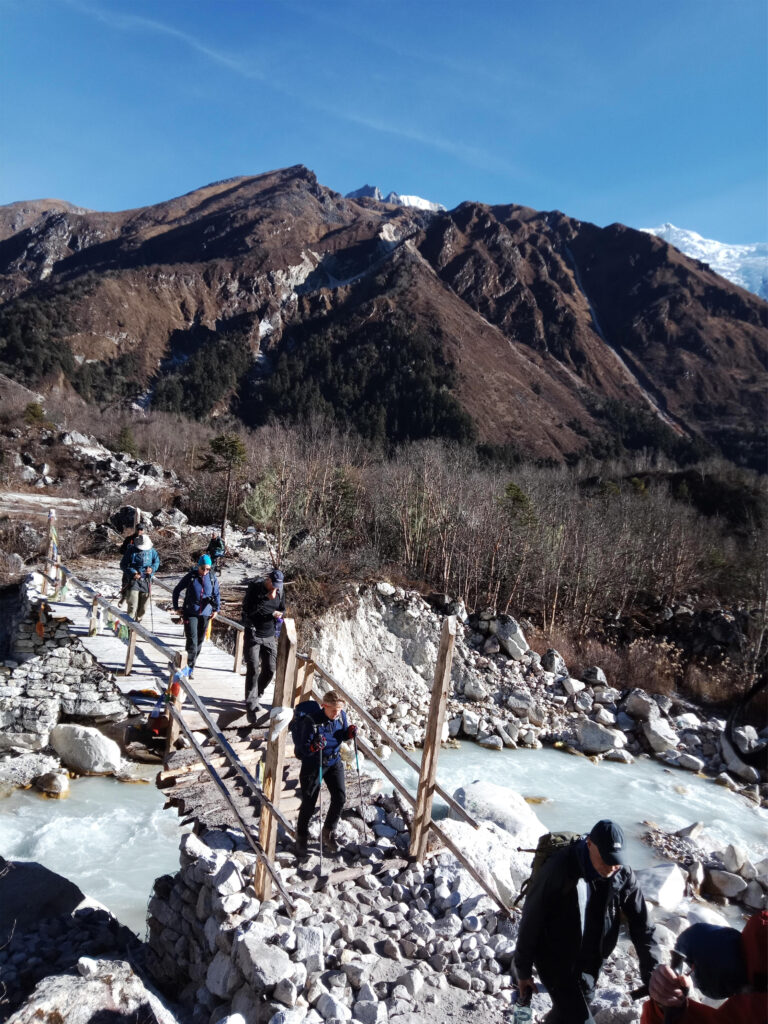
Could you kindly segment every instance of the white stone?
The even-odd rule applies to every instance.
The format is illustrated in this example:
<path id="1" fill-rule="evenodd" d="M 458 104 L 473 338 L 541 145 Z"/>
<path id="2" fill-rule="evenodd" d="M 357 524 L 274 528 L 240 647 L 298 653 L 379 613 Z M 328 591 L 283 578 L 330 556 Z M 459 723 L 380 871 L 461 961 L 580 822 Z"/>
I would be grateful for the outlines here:
<path id="1" fill-rule="evenodd" d="M 592 754 L 603 753 L 615 747 L 624 745 L 625 741 L 624 735 L 584 717 L 577 724 L 576 731 L 579 744 L 586 753 Z"/>
<path id="2" fill-rule="evenodd" d="M 742 847 L 735 844 L 729 844 L 723 853 L 723 863 L 726 870 L 733 873 L 739 873 L 747 858 L 747 851 Z"/>
<path id="3" fill-rule="evenodd" d="M 736 897 L 747 888 L 747 883 L 739 875 L 726 871 L 718 869 L 708 869 L 706 873 L 706 886 L 707 890 L 716 894 L 730 898 Z"/>
<path id="4" fill-rule="evenodd" d="M 222 951 L 218 951 L 208 967 L 205 983 L 210 992 L 223 999 L 230 999 L 242 982 L 242 977 L 238 969 L 229 956 Z"/>
<path id="5" fill-rule="evenodd" d="M 315 1006 L 317 1010 L 325 1020 L 350 1020 L 352 1017 L 352 1011 L 342 1002 L 330 994 L 327 993 L 320 996 Z"/>
<path id="6" fill-rule="evenodd" d="M 687 875 L 678 864 L 662 864 L 636 872 L 640 887 L 646 899 L 666 910 L 675 910 L 684 898 Z"/>
<path id="7" fill-rule="evenodd" d="M 642 722 L 640 728 L 653 750 L 658 753 L 671 749 L 675 749 L 679 741 L 677 734 L 668 721 L 660 716 Z"/>
<path id="8" fill-rule="evenodd" d="M 62 724 L 54 727 L 50 734 L 50 743 L 65 766 L 77 772 L 85 774 L 117 773 L 122 767 L 122 760 L 119 745 L 94 728 L 71 724 Z"/>
<path id="9" fill-rule="evenodd" d="M 574 695 L 582 691 L 586 688 L 586 683 L 568 676 L 567 676 L 560 681 L 563 688 L 568 695 Z"/>

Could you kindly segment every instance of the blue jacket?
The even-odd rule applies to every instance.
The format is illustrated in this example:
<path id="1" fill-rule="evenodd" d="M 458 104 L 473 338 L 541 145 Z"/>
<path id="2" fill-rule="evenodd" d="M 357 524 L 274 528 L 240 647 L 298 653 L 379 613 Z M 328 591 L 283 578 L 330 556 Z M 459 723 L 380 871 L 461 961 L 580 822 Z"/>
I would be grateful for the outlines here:
<path id="1" fill-rule="evenodd" d="M 347 739 L 348 724 L 346 714 L 343 710 L 337 719 L 333 720 L 327 718 L 321 705 L 311 699 L 300 703 L 296 707 L 294 713 L 295 726 L 292 730 L 295 752 L 302 762 L 314 763 L 319 768 L 320 754 L 311 752 L 309 747 L 316 735 L 325 737 L 326 744 L 322 751 L 324 767 L 331 767 L 339 761 L 341 743 Z"/>
<path id="2" fill-rule="evenodd" d="M 214 612 L 218 612 L 220 608 L 220 594 L 218 580 L 210 572 L 201 576 L 199 572 L 195 569 L 184 575 L 174 589 L 172 597 L 174 611 L 179 611 L 179 598 L 184 591 L 182 610 L 182 615 L 184 619 L 196 616 L 208 617 Z"/>
<path id="3" fill-rule="evenodd" d="M 134 546 L 129 546 L 120 563 L 120 568 L 125 572 L 131 574 L 138 572 L 143 574 L 146 568 L 151 568 L 154 575 L 158 572 L 160 565 L 160 560 L 157 551 L 152 547 L 147 550 L 139 550 Z"/>

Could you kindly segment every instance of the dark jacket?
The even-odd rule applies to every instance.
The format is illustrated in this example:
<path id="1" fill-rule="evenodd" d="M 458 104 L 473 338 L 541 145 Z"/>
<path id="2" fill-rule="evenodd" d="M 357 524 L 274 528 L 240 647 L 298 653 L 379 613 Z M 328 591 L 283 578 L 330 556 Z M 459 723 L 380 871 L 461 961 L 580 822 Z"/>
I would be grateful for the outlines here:
<path id="1" fill-rule="evenodd" d="M 278 589 L 275 598 L 270 598 L 264 581 L 252 581 L 248 586 L 243 602 L 241 621 L 248 631 L 255 637 L 274 637 L 276 632 L 276 621 L 273 614 L 276 610 L 285 613 L 285 601 L 284 594 Z"/>
<path id="2" fill-rule="evenodd" d="M 316 701 L 308 700 L 300 703 L 296 706 L 294 713 L 297 723 L 294 742 L 295 753 L 303 763 L 314 763 L 319 768 L 320 753 L 312 753 L 309 747 L 315 737 L 319 735 L 325 738 L 326 744 L 322 751 L 323 767 L 330 767 L 336 764 L 340 757 L 340 746 L 347 738 L 348 723 L 345 711 L 342 711 L 338 718 L 334 720 L 328 719 L 322 707 Z"/>
<path id="3" fill-rule="evenodd" d="M 651 950 L 653 936 L 644 899 L 633 870 L 624 864 L 612 877 L 605 879 L 598 876 L 589 862 L 586 839 L 582 838 L 569 847 L 553 854 L 532 878 L 525 901 L 514 960 L 519 978 L 531 978 L 534 963 L 544 985 L 562 984 L 575 974 L 578 979 L 584 972 L 596 979 L 604 960 L 616 946 L 622 914 L 626 919 L 631 937 L 639 958 L 641 976 L 646 984 L 657 961 Z M 582 929 L 580 901 L 587 897 Z"/>
<path id="4" fill-rule="evenodd" d="M 212 538 L 207 547 L 206 551 L 212 559 L 224 557 L 226 551 L 226 547 L 220 536 L 215 538 Z"/>
<path id="5" fill-rule="evenodd" d="M 183 592 L 182 617 L 187 618 L 194 616 L 208 617 L 214 612 L 218 612 L 220 608 L 220 594 L 218 580 L 210 572 L 201 576 L 197 570 L 190 570 L 179 582 L 174 589 L 172 597 L 174 611 L 179 609 L 179 599 Z"/>

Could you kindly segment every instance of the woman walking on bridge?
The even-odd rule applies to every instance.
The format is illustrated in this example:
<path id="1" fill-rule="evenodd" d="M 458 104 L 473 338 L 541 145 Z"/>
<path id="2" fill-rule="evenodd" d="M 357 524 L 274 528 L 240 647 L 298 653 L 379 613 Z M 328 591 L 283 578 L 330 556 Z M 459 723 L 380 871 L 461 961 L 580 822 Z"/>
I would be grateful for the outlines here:
<path id="1" fill-rule="evenodd" d="M 179 602 L 183 593 L 183 602 L 181 611 L 185 632 L 189 672 L 189 679 L 193 678 L 194 667 L 200 652 L 208 625 L 220 608 L 220 594 L 218 581 L 211 571 L 211 558 L 205 554 L 200 557 L 197 567 L 184 575 L 174 589 L 172 599 L 174 611 L 179 611 Z"/>

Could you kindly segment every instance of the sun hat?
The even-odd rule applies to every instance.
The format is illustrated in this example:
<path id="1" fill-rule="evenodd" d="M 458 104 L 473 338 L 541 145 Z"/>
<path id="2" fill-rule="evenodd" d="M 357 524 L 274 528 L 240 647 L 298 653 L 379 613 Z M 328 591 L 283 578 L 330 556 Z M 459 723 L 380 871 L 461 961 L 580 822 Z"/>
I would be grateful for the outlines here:
<path id="1" fill-rule="evenodd" d="M 152 546 L 152 542 L 150 538 L 147 534 L 143 534 L 135 539 L 134 545 L 137 550 L 144 551 L 149 550 Z"/>

